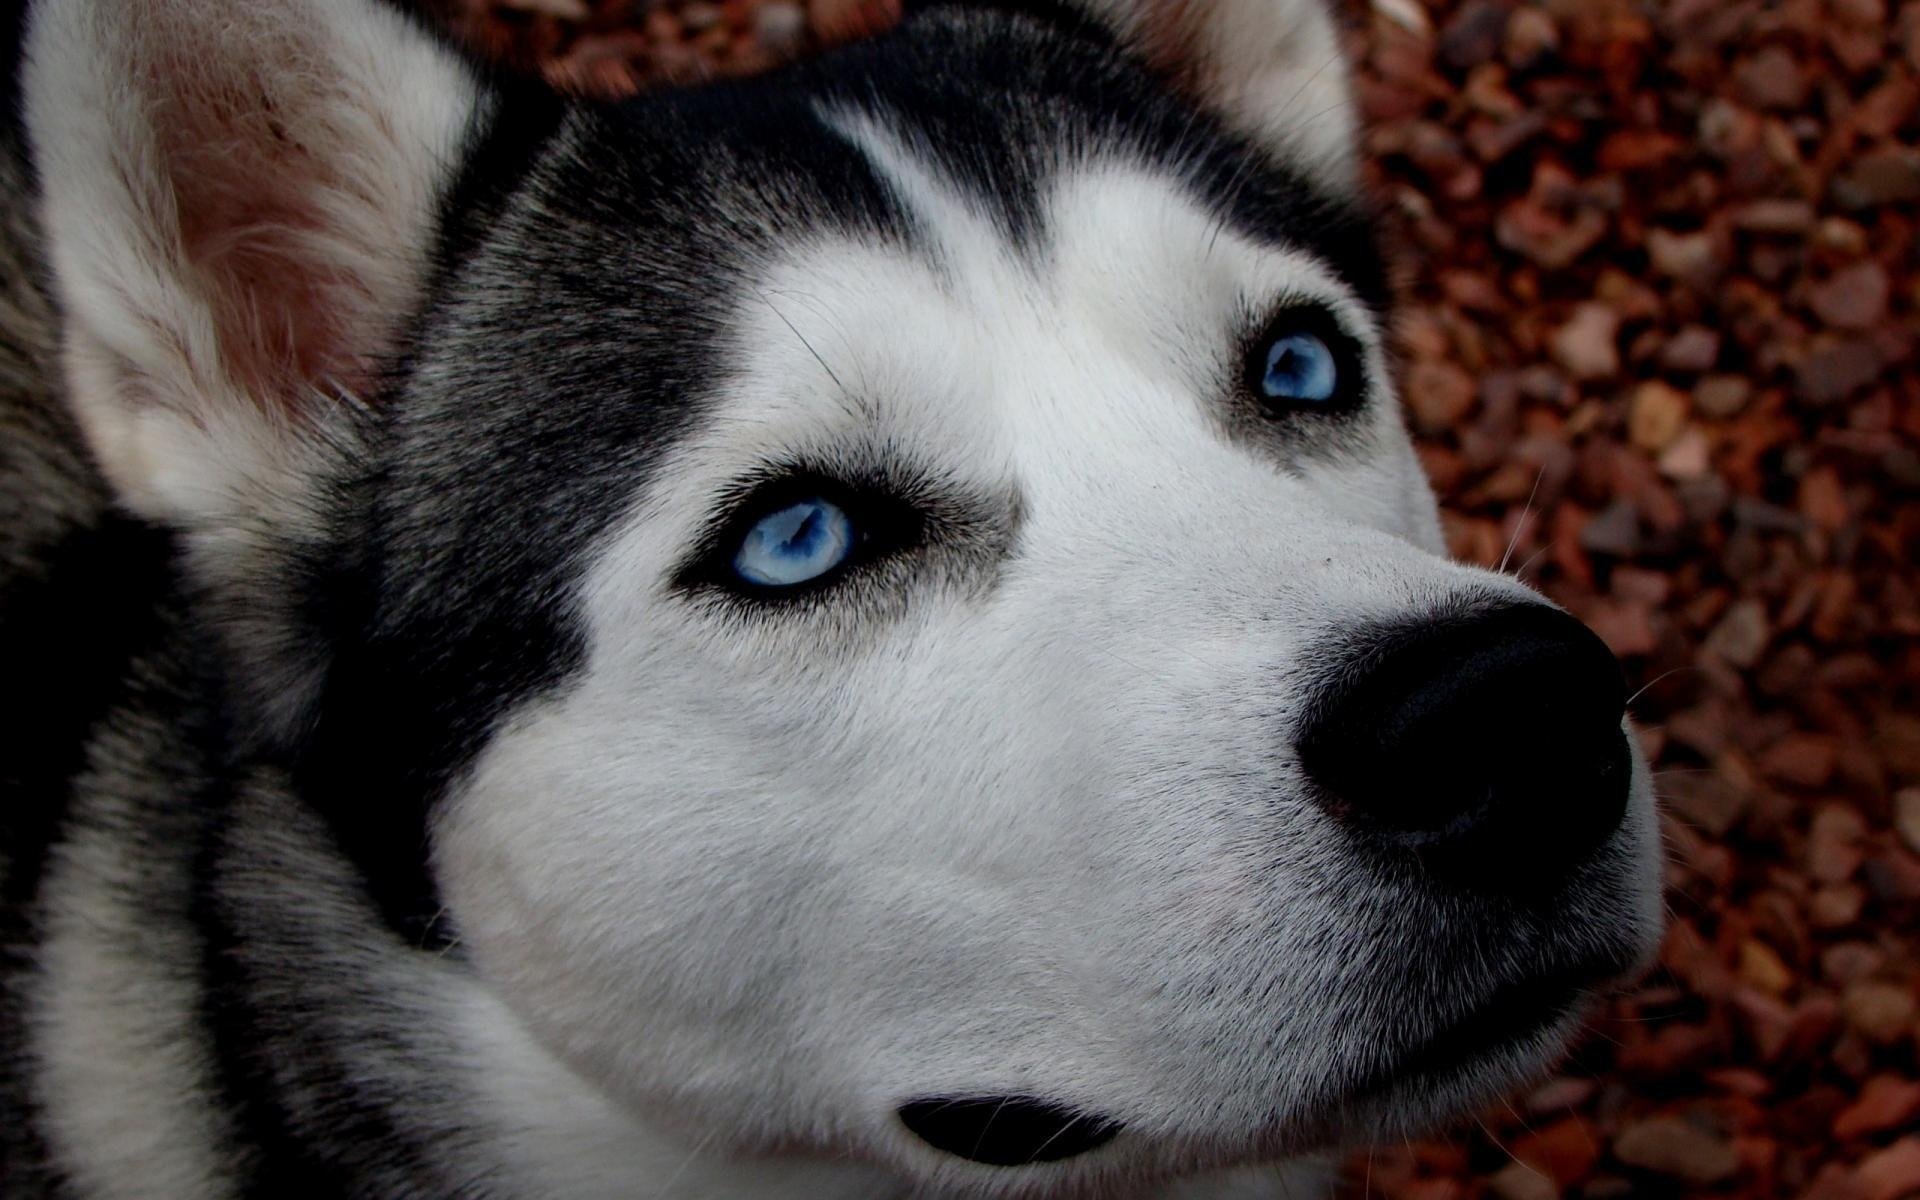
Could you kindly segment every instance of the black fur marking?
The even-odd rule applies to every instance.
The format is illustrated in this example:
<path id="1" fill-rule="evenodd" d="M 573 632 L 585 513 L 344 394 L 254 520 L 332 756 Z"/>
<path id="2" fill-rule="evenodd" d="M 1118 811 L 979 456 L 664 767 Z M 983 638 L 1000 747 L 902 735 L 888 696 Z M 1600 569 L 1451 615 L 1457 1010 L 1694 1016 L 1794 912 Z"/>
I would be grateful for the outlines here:
<path id="1" fill-rule="evenodd" d="M 416 946 L 443 948 L 451 940 L 426 860 L 433 801 L 512 707 L 563 684 L 584 662 L 583 642 L 567 605 L 593 544 L 634 502 L 659 457 L 701 419 L 728 366 L 721 339 L 742 303 L 743 258 L 824 228 L 870 237 L 906 239 L 908 228 L 861 157 L 779 90 L 748 82 L 535 118 L 536 137 L 518 140 L 511 157 L 523 187 L 506 199 L 494 184 L 465 184 L 477 206 L 445 240 L 455 255 L 416 336 L 408 369 L 441 376 L 432 393 L 402 384 L 377 433 L 377 460 L 346 486 L 333 556 L 312 565 L 309 619 L 332 654 L 313 733 L 298 756 L 299 787 L 327 816 L 391 925 Z M 714 167 L 715 143 L 724 144 L 725 173 Z"/>

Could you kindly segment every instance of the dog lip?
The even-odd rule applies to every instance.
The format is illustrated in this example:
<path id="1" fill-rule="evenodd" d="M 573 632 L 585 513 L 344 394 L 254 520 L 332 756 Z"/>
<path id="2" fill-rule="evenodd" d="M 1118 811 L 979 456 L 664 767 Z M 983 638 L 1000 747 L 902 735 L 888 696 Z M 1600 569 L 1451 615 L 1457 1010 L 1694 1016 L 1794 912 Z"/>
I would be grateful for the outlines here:
<path id="1" fill-rule="evenodd" d="M 902 1124 L 928 1145 L 959 1158 L 991 1166 L 1013 1167 L 1064 1160 L 1094 1150 L 1111 1141 L 1123 1129 L 1120 1122 L 1058 1103 L 1024 1095 L 946 1096 L 924 1097 L 903 1103 L 897 1111 Z"/>
<path id="2" fill-rule="evenodd" d="M 1460 1019 L 1414 1045 L 1397 1058 L 1386 1079 L 1441 1076 L 1451 1074 L 1502 1049 L 1529 1041 L 1576 1011 L 1591 993 L 1622 974 L 1625 968 L 1610 962 L 1591 961 L 1505 984 Z"/>

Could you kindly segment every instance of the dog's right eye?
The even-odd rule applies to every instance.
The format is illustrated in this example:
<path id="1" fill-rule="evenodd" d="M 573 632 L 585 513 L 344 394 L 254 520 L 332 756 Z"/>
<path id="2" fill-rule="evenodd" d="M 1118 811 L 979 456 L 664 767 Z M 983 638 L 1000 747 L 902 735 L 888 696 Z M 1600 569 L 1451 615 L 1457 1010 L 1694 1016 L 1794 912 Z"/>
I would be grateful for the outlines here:
<path id="1" fill-rule="evenodd" d="M 742 582 L 761 588 L 787 588 L 818 580 L 848 561 L 858 541 L 858 530 L 846 511 L 832 501 L 816 496 L 797 500 L 764 515 L 747 529 L 732 559 L 733 571 Z"/>

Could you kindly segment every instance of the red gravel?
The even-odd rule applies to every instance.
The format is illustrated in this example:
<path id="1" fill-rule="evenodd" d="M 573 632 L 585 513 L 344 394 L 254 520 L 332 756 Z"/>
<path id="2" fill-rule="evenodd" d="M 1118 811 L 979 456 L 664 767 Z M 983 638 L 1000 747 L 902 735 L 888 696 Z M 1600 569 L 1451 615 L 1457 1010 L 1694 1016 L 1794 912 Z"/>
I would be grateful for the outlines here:
<path id="1" fill-rule="evenodd" d="M 1895 1200 L 1920 1195 L 1920 573 L 1920 373 L 1920 0 L 1375 0 L 1351 6 L 1371 169 L 1408 265 L 1400 330 L 1408 405 L 1457 556 L 1513 569 L 1590 622 L 1614 646 L 1641 690 L 1633 705 L 1665 799 L 1672 926 L 1657 972 L 1595 1017 L 1592 1034 L 1555 1076 L 1446 1138 L 1357 1157 L 1350 1192 L 1406 1200 L 1717 1196 Z M 579 90 L 614 93 L 661 81 L 756 68 L 890 23 L 895 0 L 687 0 L 655 9 L 637 0 L 440 0 L 474 42 Z"/>

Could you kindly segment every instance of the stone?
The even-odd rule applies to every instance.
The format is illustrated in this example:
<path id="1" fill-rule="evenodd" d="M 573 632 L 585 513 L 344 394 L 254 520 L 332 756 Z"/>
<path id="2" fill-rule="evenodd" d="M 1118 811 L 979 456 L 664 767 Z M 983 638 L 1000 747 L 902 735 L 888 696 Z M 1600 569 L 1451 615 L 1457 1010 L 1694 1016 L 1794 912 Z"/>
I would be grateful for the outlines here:
<path id="1" fill-rule="evenodd" d="M 1506 32 L 1509 11 L 1506 5 L 1495 0 L 1470 0 L 1461 6 L 1441 30 L 1437 45 L 1438 56 L 1442 62 L 1459 70 L 1467 70 L 1491 59 L 1499 52 Z"/>
<path id="2" fill-rule="evenodd" d="M 1681 483 L 1704 479 L 1711 471 L 1711 442 L 1703 430 L 1691 426 L 1682 432 L 1659 456 L 1656 466 L 1662 475 Z"/>
<path id="3" fill-rule="evenodd" d="M 1621 364 L 1617 343 L 1620 321 L 1616 312 L 1608 305 L 1591 302 L 1578 305 L 1568 321 L 1552 334 L 1550 351 L 1555 361 L 1575 379 L 1585 381 L 1608 379 L 1618 374 Z"/>
<path id="4" fill-rule="evenodd" d="M 1808 403 L 1822 407 L 1844 400 L 1860 389 L 1877 380 L 1884 366 L 1880 353 L 1871 342 L 1851 339 L 1833 339 L 1820 342 L 1802 359 L 1796 370 L 1796 386 L 1799 396 Z"/>
<path id="5" fill-rule="evenodd" d="M 1490 1194 L 1500 1200 L 1559 1200 L 1561 1193 L 1551 1180 L 1524 1163 L 1515 1161 L 1500 1169 L 1488 1179 Z"/>
<path id="6" fill-rule="evenodd" d="M 1656 1116 L 1627 1125 L 1613 1140 L 1614 1154 L 1624 1165 L 1698 1185 L 1714 1184 L 1732 1178 L 1739 1170 L 1739 1158 L 1734 1148 L 1725 1138 L 1678 1117 Z"/>
<path id="7" fill-rule="evenodd" d="M 781 0 L 771 0 L 754 9 L 752 20 L 755 37 L 769 51 L 783 56 L 797 52 L 804 46 L 807 29 L 807 15 L 802 5 Z"/>
<path id="8" fill-rule="evenodd" d="M 1685 427 L 1689 409 L 1689 396 L 1671 385 L 1658 380 L 1647 380 L 1636 387 L 1631 398 L 1628 416 L 1628 439 L 1637 447 L 1656 454 L 1672 444 Z"/>
<path id="9" fill-rule="evenodd" d="M 1412 366 L 1407 377 L 1407 398 L 1415 426 L 1421 433 L 1433 435 L 1456 428 L 1473 407 L 1476 390 L 1472 377 L 1454 363 L 1441 359 L 1421 359 Z"/>
<path id="10" fill-rule="evenodd" d="M 1920 1136 L 1909 1136 L 1865 1157 L 1855 1169 L 1853 1182 L 1862 1200 L 1907 1200 L 1920 1190 Z"/>
<path id="11" fill-rule="evenodd" d="M 1659 273 L 1698 287 L 1707 287 L 1719 276 L 1725 265 L 1723 254 L 1714 236 L 1705 230 L 1681 234 L 1656 227 L 1647 232 L 1646 245 L 1653 267 Z"/>
<path id="12" fill-rule="evenodd" d="M 1734 70 L 1734 82 L 1742 100 L 1755 107 L 1797 111 L 1805 103 L 1808 91 L 1807 78 L 1795 56 L 1783 46 L 1775 44 L 1764 48 L 1740 62 Z"/>
<path id="13" fill-rule="evenodd" d="M 1852 330 L 1870 329 L 1885 319 L 1891 290 L 1890 278 L 1884 267 L 1875 260 L 1867 260 L 1843 269 L 1811 288 L 1809 294 L 1809 306 L 1817 317 L 1831 327 Z"/>
<path id="14" fill-rule="evenodd" d="M 1843 805 L 1830 804 L 1821 808 L 1810 822 L 1808 840 L 1808 872 L 1814 879 L 1829 883 L 1839 883 L 1850 879 L 1859 868 L 1864 858 L 1865 823 L 1855 811 Z"/>
<path id="15" fill-rule="evenodd" d="M 1842 1141 L 1899 1128 L 1920 1118 L 1920 1080 L 1907 1080 L 1896 1075 L 1882 1074 L 1869 1079 L 1854 1102 L 1836 1116 L 1833 1126 L 1833 1135 Z"/>
<path id="16" fill-rule="evenodd" d="M 1747 598 L 1732 604 L 1704 641 L 1703 648 L 1730 665 L 1745 669 L 1756 665 L 1769 640 L 1770 630 L 1764 606 L 1759 599 Z"/>
<path id="17" fill-rule="evenodd" d="M 1801 234 L 1813 228 L 1818 214 L 1815 207 L 1807 201 L 1781 198 L 1768 198 L 1751 201 L 1733 210 L 1732 217 L 1735 227 L 1751 233 L 1778 235 L 1790 235 Z"/>
<path id="18" fill-rule="evenodd" d="M 1707 327 L 1695 324 L 1684 327 L 1665 343 L 1660 352 L 1660 364 L 1668 370 L 1696 373 L 1710 370 L 1718 359 L 1721 343 L 1720 335 Z"/>
<path id="19" fill-rule="evenodd" d="M 1844 209 L 1857 210 L 1888 204 L 1909 202 L 1920 198 L 1920 149 L 1891 145 L 1856 158 L 1849 169 L 1834 179 L 1829 192 L 1835 203 Z"/>
<path id="20" fill-rule="evenodd" d="M 1503 55 L 1508 65 L 1519 71 L 1531 68 L 1560 48 L 1559 29 L 1550 14 L 1536 7 L 1524 6 L 1513 11 L 1508 20 L 1503 41 Z"/>
<path id="21" fill-rule="evenodd" d="M 1694 406 L 1702 415 L 1718 419 L 1732 417 L 1744 409 L 1752 394 L 1752 385 L 1745 377 L 1734 375 L 1716 375 L 1701 380 L 1693 390 Z"/>
<path id="22" fill-rule="evenodd" d="M 1614 501 L 1589 518 L 1581 528 L 1579 539 L 1580 546 L 1590 552 L 1630 559 L 1637 555 L 1641 546 L 1638 511 L 1632 501 L 1622 498 Z"/>
<path id="23" fill-rule="evenodd" d="M 1895 829 L 1907 847 L 1920 854 L 1920 788 L 1904 788 L 1894 795 L 1893 808 Z"/>
<path id="24" fill-rule="evenodd" d="M 1844 929 L 1858 920 L 1864 907 L 1865 893 L 1857 884 L 1839 883 L 1821 887 L 1809 898 L 1807 906 L 1809 921 L 1815 928 L 1828 931 Z"/>
<path id="25" fill-rule="evenodd" d="M 1848 1025 L 1876 1044 L 1889 1045 L 1912 1033 L 1916 1015 L 1920 1010 L 1910 988 L 1888 982 L 1868 980 L 1849 986 L 1842 996 L 1842 1010 Z"/>
<path id="26" fill-rule="evenodd" d="M 1766 944 L 1756 939 L 1747 939 L 1741 943 L 1736 971 L 1743 982 L 1775 996 L 1783 995 L 1794 983 L 1794 975 L 1776 951 Z"/>

